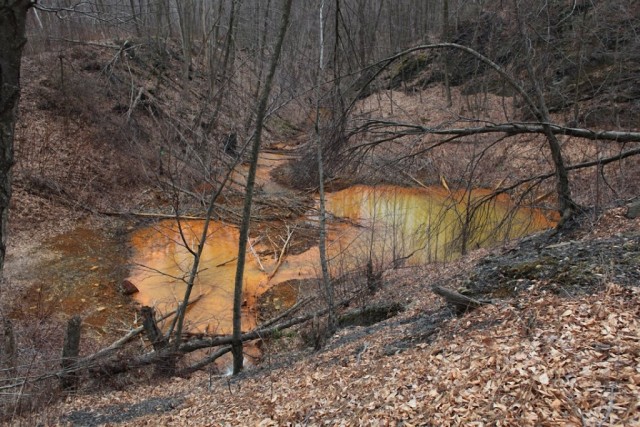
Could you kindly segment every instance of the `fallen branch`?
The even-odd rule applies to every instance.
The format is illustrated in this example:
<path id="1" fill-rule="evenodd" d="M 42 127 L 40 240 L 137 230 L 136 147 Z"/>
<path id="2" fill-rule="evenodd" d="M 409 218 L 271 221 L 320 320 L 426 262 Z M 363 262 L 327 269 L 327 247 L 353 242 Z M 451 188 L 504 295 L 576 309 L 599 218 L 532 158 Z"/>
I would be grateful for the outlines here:
<path id="1" fill-rule="evenodd" d="M 237 260 L 237 257 L 234 257 L 230 259 L 221 263 L 216 265 L 215 267 L 217 268 L 222 267 L 229 263 L 233 262 Z"/>
<path id="2" fill-rule="evenodd" d="M 257 263 L 259 267 L 260 271 L 265 272 L 265 268 L 260 259 L 258 255 L 253 246 L 253 244 L 251 241 L 251 239 L 249 239 L 248 242 L 250 251 L 256 260 Z"/>
<path id="3" fill-rule="evenodd" d="M 153 351 L 134 358 L 128 361 L 116 360 L 101 365 L 93 369 L 97 372 L 101 372 L 110 375 L 121 373 L 126 371 L 155 363 L 168 357 L 172 351 L 173 347 L 167 349 L 159 352 Z M 330 310 L 326 308 L 315 312 L 293 318 L 273 326 L 265 327 L 260 327 L 241 335 L 241 342 L 251 341 L 257 339 L 265 339 L 291 327 L 326 314 Z M 226 335 L 207 338 L 198 338 L 182 343 L 178 349 L 178 354 L 186 354 L 201 349 L 222 346 L 227 346 L 231 345 L 233 339 L 231 335 Z M 336 307 L 348 304 L 355 296 L 341 301 Z"/>
<path id="4" fill-rule="evenodd" d="M 138 104 L 142 96 L 144 88 L 140 87 L 136 97 L 135 98 L 133 102 L 130 106 L 127 112 L 126 116 L 126 120 L 127 124 L 130 121 L 133 110 L 134 111 Z"/>
<path id="5" fill-rule="evenodd" d="M 487 303 L 465 296 L 454 291 L 438 286 L 432 286 L 432 291 L 446 300 L 448 304 L 452 305 L 455 309 L 458 314 L 462 314 L 466 312 L 470 311 L 483 305 L 487 304 Z"/>
<path id="6" fill-rule="evenodd" d="M 126 335 L 114 342 L 109 346 L 91 355 L 81 359 L 75 365 L 74 369 L 80 369 L 86 366 L 90 363 L 111 353 L 121 348 L 127 343 L 144 331 L 144 326 L 141 326 L 128 332 Z M 157 323 L 163 321 L 175 314 L 177 310 L 173 310 L 157 319 Z M 204 294 L 202 294 L 190 301 L 188 305 L 194 304 L 202 298 Z"/>
<path id="7" fill-rule="evenodd" d="M 313 298 L 309 297 L 299 301 L 288 309 L 281 313 L 277 316 L 261 324 L 259 328 L 263 329 L 268 327 L 276 323 L 282 319 L 290 315 L 311 301 Z"/>
<path id="8" fill-rule="evenodd" d="M 602 166 L 631 157 L 636 155 L 640 155 L 640 148 L 636 149 L 628 150 L 611 157 L 570 165 L 566 167 L 567 172 L 595 166 Z M 525 178 L 507 186 L 503 187 L 497 188 L 490 194 L 484 196 L 482 200 L 489 200 L 499 195 L 512 190 L 522 185 L 533 181 L 537 181 L 541 182 L 554 176 L 556 172 L 548 172 L 550 173 L 541 174 L 533 177 Z"/>
<path id="9" fill-rule="evenodd" d="M 226 346 L 221 348 L 199 361 L 177 372 L 177 375 L 180 376 L 188 375 L 201 369 L 216 361 L 219 358 L 231 351 L 231 346 Z"/>
<path id="10" fill-rule="evenodd" d="M 577 137 L 597 141 L 608 141 L 621 143 L 626 142 L 640 142 L 640 132 L 604 131 L 596 131 L 588 129 L 566 127 L 551 123 L 512 123 L 494 124 L 486 126 L 462 128 L 431 128 L 415 124 L 384 120 L 370 120 L 358 129 L 371 131 L 375 128 L 383 129 L 390 128 L 395 130 L 386 132 L 391 135 L 418 135 L 425 134 L 444 135 L 467 136 L 492 133 L 504 133 L 509 135 L 524 134 L 545 134 L 545 127 L 548 126 L 552 134 Z"/>
<path id="11" fill-rule="evenodd" d="M 268 279 L 269 281 L 275 276 L 279 269 L 281 265 L 284 258 L 285 253 L 293 234 L 293 230 L 290 231 L 288 230 L 288 235 L 286 241 L 285 241 L 280 253 L 277 263 L 273 271 L 269 274 Z M 288 225 L 287 228 L 288 229 Z"/>
<path id="12" fill-rule="evenodd" d="M 224 355 L 225 354 L 231 351 L 231 346 L 226 346 L 221 348 L 199 361 L 179 371 L 177 375 L 181 376 L 190 374 L 205 367 Z M 260 325 L 259 328 L 263 329 L 276 323 L 282 319 L 290 315 L 312 300 L 313 298 L 309 297 L 299 301 L 291 307 L 275 317 Z"/>
<path id="13" fill-rule="evenodd" d="M 191 216 L 170 214 L 154 213 L 141 212 L 129 211 L 96 211 L 90 208 L 84 208 L 94 213 L 109 216 L 133 216 L 145 218 L 170 219 L 193 220 L 205 220 L 205 217 L 197 216 Z"/>

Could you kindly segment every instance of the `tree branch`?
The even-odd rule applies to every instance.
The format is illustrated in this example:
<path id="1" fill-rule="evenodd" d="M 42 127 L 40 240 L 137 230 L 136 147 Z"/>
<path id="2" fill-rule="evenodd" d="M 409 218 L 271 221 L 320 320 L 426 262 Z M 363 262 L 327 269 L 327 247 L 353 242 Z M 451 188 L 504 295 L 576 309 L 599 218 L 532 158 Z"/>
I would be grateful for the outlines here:
<path id="1" fill-rule="evenodd" d="M 392 127 L 401 129 L 387 132 L 388 134 L 401 135 L 416 135 L 425 134 L 466 136 L 493 133 L 505 133 L 509 135 L 524 134 L 545 134 L 545 127 L 548 126 L 553 134 L 570 136 L 599 141 L 608 141 L 621 143 L 630 142 L 640 142 L 640 132 L 604 131 L 565 127 L 551 123 L 509 123 L 497 124 L 479 127 L 459 128 L 431 128 L 415 124 L 390 121 L 376 120 L 371 120 L 361 127 L 362 130 L 369 130 L 373 127 L 382 128 Z"/>

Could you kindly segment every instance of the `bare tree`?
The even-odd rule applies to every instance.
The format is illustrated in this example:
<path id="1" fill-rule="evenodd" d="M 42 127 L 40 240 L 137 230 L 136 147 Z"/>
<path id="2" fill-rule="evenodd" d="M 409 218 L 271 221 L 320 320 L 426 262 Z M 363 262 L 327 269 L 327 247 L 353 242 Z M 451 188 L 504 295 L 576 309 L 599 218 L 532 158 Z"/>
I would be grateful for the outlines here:
<path id="1" fill-rule="evenodd" d="M 523 128 L 518 133 L 528 132 L 542 134 L 547 139 L 555 170 L 556 184 L 556 192 L 558 197 L 561 219 L 558 226 L 561 227 L 575 215 L 577 206 L 572 199 L 567 170 L 559 142 L 555 136 L 559 133 L 571 133 L 594 137 L 597 135 L 607 139 L 618 141 L 627 140 L 637 141 L 638 134 L 633 132 L 616 132 L 594 131 L 586 129 L 566 129 L 553 123 L 548 112 L 540 84 L 531 65 L 530 56 L 525 59 L 530 80 L 535 90 L 536 100 L 524 89 L 524 85 L 514 76 L 510 74 L 502 67 L 477 51 L 469 47 L 454 43 L 440 43 L 436 44 L 417 46 L 392 56 L 381 62 L 382 66 L 378 72 L 379 73 L 395 61 L 409 54 L 417 51 L 437 49 L 451 49 L 461 51 L 479 61 L 495 71 L 524 100 L 525 104 L 534 115 L 537 121 L 523 125 L 511 123 L 504 124 L 503 130 Z M 440 134 L 453 133 L 479 134 L 488 131 L 494 131 L 501 126 L 489 126 L 473 130 L 432 129 L 418 125 L 415 129 L 419 128 L 422 133 Z M 393 121 L 388 121 L 387 125 L 394 126 L 403 125 Z M 383 120 L 377 124 L 383 124 Z M 414 125 L 408 125 L 409 129 Z"/>
<path id="2" fill-rule="evenodd" d="M 525 52 L 524 57 L 527 73 L 529 77 L 531 85 L 537 98 L 537 105 L 532 101 L 528 101 L 537 118 L 543 127 L 555 168 L 556 178 L 556 190 L 559 202 L 559 210 L 561 215 L 560 226 L 572 218 L 575 213 L 577 206 L 572 198 L 569 180 L 560 144 L 554 133 L 551 130 L 550 124 L 552 123 L 546 103 L 540 78 L 535 71 L 532 62 L 533 58 L 532 43 L 526 31 L 526 25 L 523 21 L 519 10 L 518 1 L 514 0 L 514 6 L 521 37 Z"/>
<path id="3" fill-rule="evenodd" d="M 328 326 L 329 332 L 333 332 L 335 325 L 334 291 L 329 273 L 326 246 L 326 213 L 324 183 L 324 176 L 322 135 L 320 131 L 320 99 L 321 101 L 319 82 L 324 78 L 324 13 L 325 1 L 321 0 L 319 11 L 319 46 L 320 50 L 319 54 L 316 84 L 317 90 L 316 97 L 316 107 L 314 128 L 315 132 L 318 175 L 319 205 L 320 210 L 319 235 L 318 243 L 323 285 L 327 298 L 329 312 L 328 315 Z"/>
<path id="4" fill-rule="evenodd" d="M 264 119 L 265 117 L 273 80 L 279 61 L 283 43 L 289 23 L 292 0 L 285 0 L 281 24 L 269 69 L 257 107 L 254 138 L 251 148 L 251 155 L 250 166 L 247 178 L 242 222 L 240 230 L 238 257 L 234 289 L 233 329 L 232 350 L 234 360 L 233 369 L 234 376 L 243 370 L 243 346 L 241 338 L 242 332 L 241 316 L 242 310 L 243 278 L 247 245 L 251 218 L 252 201 Z"/>
<path id="5" fill-rule="evenodd" d="M 0 275 L 3 267 L 6 253 L 8 211 L 12 192 L 11 183 L 11 171 L 14 161 L 14 135 L 18 104 L 20 97 L 20 76 L 22 52 L 26 43 L 25 30 L 28 10 L 36 4 L 34 0 L 0 0 Z"/>

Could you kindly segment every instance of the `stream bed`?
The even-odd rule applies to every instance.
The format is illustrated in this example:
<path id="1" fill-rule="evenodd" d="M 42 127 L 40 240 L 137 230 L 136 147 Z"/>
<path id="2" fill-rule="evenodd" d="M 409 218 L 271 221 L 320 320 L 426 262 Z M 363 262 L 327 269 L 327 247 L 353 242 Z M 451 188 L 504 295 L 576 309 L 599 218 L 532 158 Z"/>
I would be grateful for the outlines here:
<path id="1" fill-rule="evenodd" d="M 85 323 L 100 334 L 127 329 L 136 317 L 131 298 L 121 294 L 121 285 L 126 278 L 137 287 L 133 303 L 154 307 L 158 316 L 173 311 L 184 296 L 193 258 L 187 247 L 195 249 L 202 235 L 204 221 L 194 220 L 183 221 L 161 220 L 142 227 L 121 218 L 108 229 L 85 224 L 48 240 L 38 248 L 38 256 L 15 263 L 13 279 L 29 287 L 21 312 L 13 315 L 32 316 L 36 313 L 51 312 L 66 316 L 81 314 Z M 334 278 L 350 273 L 363 274 L 369 263 L 378 271 L 454 259 L 466 251 L 498 244 L 506 240 L 527 235 L 554 226 L 554 219 L 545 211 L 519 207 L 505 195 L 489 198 L 490 190 L 451 191 L 445 186 L 409 188 L 389 185 L 369 186 L 358 185 L 326 194 L 327 226 L 326 245 L 330 272 Z M 277 223 L 278 232 L 270 234 L 254 223 L 246 256 L 243 290 L 243 329 L 248 330 L 259 324 L 261 305 L 267 298 L 277 310 L 294 303 L 301 286 L 313 286 L 320 273 L 317 239 L 319 228 L 319 203 L 317 199 L 315 208 L 312 201 Z M 192 304 L 188 307 L 186 330 L 195 333 L 224 334 L 231 332 L 233 295 L 239 236 L 238 226 L 213 220 L 207 231 L 206 242 L 191 297 Z M 271 171 L 292 158 L 286 154 L 270 152 L 262 154 L 256 186 L 274 210 L 288 201 L 295 204 L 300 195 L 271 181 Z M 234 180 L 241 189 L 246 171 L 241 166 L 235 171 Z"/>
<path id="2" fill-rule="evenodd" d="M 466 250 L 498 244 L 506 239 L 519 237 L 553 226 L 553 221 L 545 216 L 542 211 L 516 207 L 508 198 L 502 197 L 483 204 L 479 202 L 487 195 L 486 191 L 452 193 L 442 188 L 407 188 L 392 186 L 356 186 L 327 195 L 327 254 L 330 261 L 330 271 L 334 277 L 355 270 L 363 270 L 369 260 L 380 269 L 453 259 Z M 202 234 L 204 221 L 180 221 L 180 228 L 174 220 L 165 220 L 134 232 L 131 238 L 133 270 L 129 279 L 141 291 L 134 296 L 141 305 L 155 306 L 160 314 L 174 309 L 183 298 L 193 258 L 185 246 L 196 247 Z M 237 258 L 238 230 L 235 226 L 213 221 L 210 226 L 191 300 L 198 299 L 187 311 L 189 331 L 221 334 L 231 332 L 233 290 Z M 249 330 L 257 324 L 257 302 L 260 296 L 274 286 L 292 281 L 318 278 L 320 270 L 318 246 L 313 246 L 300 253 L 288 254 L 254 236 L 247 251 L 243 290 L 244 311 L 243 328 Z M 302 221 L 309 227 L 318 227 L 318 214 L 315 208 Z"/>

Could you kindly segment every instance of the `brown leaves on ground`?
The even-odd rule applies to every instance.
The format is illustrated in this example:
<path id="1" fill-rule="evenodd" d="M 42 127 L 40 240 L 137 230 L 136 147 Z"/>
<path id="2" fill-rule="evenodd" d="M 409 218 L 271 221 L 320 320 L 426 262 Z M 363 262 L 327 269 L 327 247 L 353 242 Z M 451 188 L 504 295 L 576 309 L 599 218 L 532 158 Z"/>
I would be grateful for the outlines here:
<path id="1" fill-rule="evenodd" d="M 447 322 L 433 344 L 419 343 L 405 350 L 389 354 L 388 345 L 409 330 L 408 323 L 401 322 L 286 367 L 258 372 L 240 380 L 221 379 L 208 387 L 208 377 L 201 373 L 188 380 L 176 379 L 169 383 L 101 396 L 79 397 L 60 409 L 67 414 L 77 409 L 90 407 L 97 411 L 108 402 L 132 403 L 158 396 L 186 395 L 184 403 L 174 411 L 131 420 L 130 425 L 250 425 L 269 426 L 292 425 L 465 425 L 474 426 L 638 425 L 640 421 L 640 289 L 609 284 L 602 293 L 577 299 L 567 299 L 534 290 L 516 302 L 483 307 L 465 316 Z M 334 342 L 354 329 L 345 329 L 332 338 Z M 424 310 L 428 307 L 412 307 L 408 313 Z"/>

